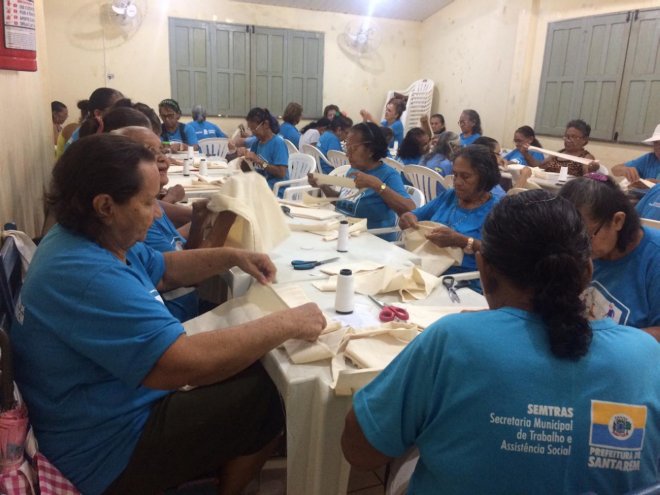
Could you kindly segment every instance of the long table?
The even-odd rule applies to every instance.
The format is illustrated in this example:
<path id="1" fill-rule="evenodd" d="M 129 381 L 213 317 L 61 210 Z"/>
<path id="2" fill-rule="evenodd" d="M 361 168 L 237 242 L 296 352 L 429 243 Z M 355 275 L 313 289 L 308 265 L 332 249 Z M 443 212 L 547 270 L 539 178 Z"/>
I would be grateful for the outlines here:
<path id="1" fill-rule="evenodd" d="M 351 405 L 351 397 L 335 395 L 331 387 L 332 379 L 329 360 L 299 365 L 292 363 L 284 350 L 278 348 L 270 352 L 262 359 L 262 363 L 281 393 L 286 410 L 287 440 L 287 493 L 293 495 L 345 495 L 350 469 L 341 452 L 340 439 L 345 417 Z M 291 259 L 324 259 L 338 256 L 347 262 L 370 259 L 399 269 L 420 261 L 415 255 L 368 233 L 350 239 L 348 253 L 337 253 L 335 242 L 325 242 L 320 236 L 309 233 L 296 232 L 270 254 L 278 269 L 277 285 L 286 286 L 296 283 L 328 315 L 334 314 L 334 292 L 321 292 L 312 286 L 313 281 L 325 277 L 318 268 L 307 271 L 295 271 L 290 264 Z M 458 289 L 461 305 L 486 307 L 486 300 L 470 288 Z M 427 299 L 418 303 L 425 305 L 452 306 L 446 289 L 440 284 Z M 380 309 L 365 296 L 356 295 L 356 313 L 366 312 L 376 318 Z M 378 297 L 394 303 L 394 296 Z"/>

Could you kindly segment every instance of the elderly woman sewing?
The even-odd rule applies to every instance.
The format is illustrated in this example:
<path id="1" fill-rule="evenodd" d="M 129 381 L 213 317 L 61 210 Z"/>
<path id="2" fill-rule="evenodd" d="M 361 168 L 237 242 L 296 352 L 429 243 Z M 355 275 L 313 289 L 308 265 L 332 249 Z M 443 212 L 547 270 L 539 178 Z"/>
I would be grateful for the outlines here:
<path id="1" fill-rule="evenodd" d="M 581 176 L 586 173 L 598 171 L 599 167 L 598 163 L 594 162 L 588 165 L 565 158 L 554 156 L 550 156 L 542 161 L 537 160 L 534 154 L 529 152 L 530 143 L 522 143 L 518 149 L 530 167 L 539 167 L 547 172 L 559 173 L 562 167 L 568 167 L 568 175 L 577 176 Z M 580 119 L 572 120 L 567 123 L 565 132 L 563 137 L 564 141 L 564 148 L 559 151 L 559 153 L 589 160 L 594 160 L 594 156 L 584 148 L 588 142 L 591 128 L 587 123 Z M 526 167 L 520 172 L 520 180 L 523 181 L 530 177 L 532 173 L 530 169 Z"/>
<path id="2" fill-rule="evenodd" d="M 604 493 L 624 493 L 656 483 L 659 474 L 660 436 L 660 347 L 646 334 L 606 319 L 588 322 L 580 296 L 590 279 L 589 236 L 577 210 L 567 201 L 539 189 L 504 198 L 492 211 L 483 226 L 483 237 L 477 259 L 484 291 L 490 310 L 451 315 L 437 321 L 412 341 L 380 375 L 355 395 L 342 438 L 343 455 L 357 469 L 373 469 L 417 446 L 420 454 L 407 493 L 421 494 Z"/>
<path id="3" fill-rule="evenodd" d="M 481 229 L 487 215 L 499 199 L 490 192 L 499 183 L 500 173 L 495 155 L 489 148 L 479 145 L 470 145 L 457 151 L 453 163 L 454 189 L 450 189 L 438 196 L 428 204 L 402 215 L 398 225 L 403 229 L 416 227 L 419 220 L 430 220 L 447 226 L 437 228 L 427 234 L 427 238 L 440 247 L 455 247 L 462 248 L 465 254 L 461 267 L 452 267 L 447 273 L 476 270 L 474 253 L 480 249 Z"/>
<path id="4" fill-rule="evenodd" d="M 591 235 L 591 244 L 594 272 L 592 284 L 586 295 L 588 309 L 592 318 L 610 317 L 621 324 L 640 328 L 650 333 L 660 340 L 660 230 L 641 226 L 638 213 L 618 186 L 607 176 L 593 173 L 584 178 L 572 180 L 562 187 L 559 194 L 573 203 L 581 213 Z"/>
<path id="5" fill-rule="evenodd" d="M 341 199 L 348 191 L 338 192 L 325 184 L 320 187 L 326 196 L 339 198 L 335 205 L 337 210 L 349 216 L 367 219 L 367 224 L 370 229 L 395 226 L 396 216 L 413 209 L 415 205 L 404 188 L 400 173 L 382 162 L 387 152 L 387 143 L 378 126 L 370 122 L 357 124 L 350 129 L 346 142 L 347 156 L 352 167 L 347 175 L 355 179 L 355 187 L 363 191 L 352 199 Z M 394 240 L 397 234 L 388 234 L 381 236 L 387 240 Z M 308 182 L 316 188 L 317 184 L 311 174 Z"/>
<path id="6" fill-rule="evenodd" d="M 267 458 L 282 425 L 282 410 L 277 390 L 257 362 L 261 356 L 291 337 L 314 340 L 325 325 L 321 311 L 312 303 L 235 327 L 214 329 L 190 337 L 165 307 L 158 291 L 193 284 L 236 265 L 266 284 L 275 277 L 275 269 L 267 255 L 226 248 L 204 249 L 158 253 L 142 243 L 149 227 L 160 212 L 156 198 L 160 187 L 158 170 L 152 153 L 144 146 L 122 136 L 102 134 L 84 138 L 71 145 L 54 167 L 49 201 L 60 223 L 41 241 L 22 290 L 18 314 L 11 329 L 17 380 L 30 410 L 32 423 L 42 451 L 85 494 L 157 493 L 210 472 L 219 472 L 219 493 L 239 493 Z M 199 387 L 187 392 L 176 391 L 185 384 Z"/>

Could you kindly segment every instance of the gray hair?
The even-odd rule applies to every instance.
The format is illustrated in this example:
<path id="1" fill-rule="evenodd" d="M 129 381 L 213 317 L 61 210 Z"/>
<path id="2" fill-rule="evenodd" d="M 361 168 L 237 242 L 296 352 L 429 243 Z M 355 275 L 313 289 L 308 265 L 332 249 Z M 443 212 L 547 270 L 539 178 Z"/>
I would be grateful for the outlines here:
<path id="1" fill-rule="evenodd" d="M 192 110 L 192 116 L 193 120 L 198 122 L 202 122 L 206 120 L 207 114 L 206 109 L 201 105 L 195 105 Z"/>

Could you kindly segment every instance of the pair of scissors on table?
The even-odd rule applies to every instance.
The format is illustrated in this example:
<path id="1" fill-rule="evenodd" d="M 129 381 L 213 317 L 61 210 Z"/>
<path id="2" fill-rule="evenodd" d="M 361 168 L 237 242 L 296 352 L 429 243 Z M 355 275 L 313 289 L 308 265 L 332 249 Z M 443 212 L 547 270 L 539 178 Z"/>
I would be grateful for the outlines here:
<path id="1" fill-rule="evenodd" d="M 401 321 L 407 321 L 409 318 L 409 314 L 405 309 L 391 305 L 387 305 L 371 296 L 368 297 L 381 308 L 379 315 L 380 321 L 385 322 L 390 322 L 394 320 Z"/>
<path id="2" fill-rule="evenodd" d="M 446 276 L 442 278 L 442 283 L 446 288 L 449 295 L 451 301 L 457 303 L 461 302 L 459 297 L 455 289 L 468 286 L 468 282 L 464 281 L 461 281 L 455 285 L 455 281 L 454 277 L 450 276 Z"/>
<path id="3" fill-rule="evenodd" d="M 295 260 L 291 261 L 291 265 L 293 266 L 294 270 L 309 270 L 314 268 L 317 266 L 339 260 L 339 257 L 318 261 L 316 260 L 309 261 L 299 260 Z"/>

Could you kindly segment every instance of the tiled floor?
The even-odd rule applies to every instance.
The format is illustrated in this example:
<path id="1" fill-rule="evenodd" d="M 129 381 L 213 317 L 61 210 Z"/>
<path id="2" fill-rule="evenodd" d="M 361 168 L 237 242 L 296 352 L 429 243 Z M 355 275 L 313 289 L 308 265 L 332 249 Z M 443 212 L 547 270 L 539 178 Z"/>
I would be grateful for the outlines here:
<path id="1" fill-rule="evenodd" d="M 374 471 L 365 472 L 361 471 L 351 470 L 347 493 L 351 495 L 383 495 L 385 491 L 384 488 L 384 479 L 385 469 L 384 467 Z"/>

